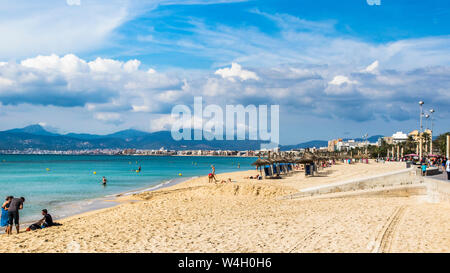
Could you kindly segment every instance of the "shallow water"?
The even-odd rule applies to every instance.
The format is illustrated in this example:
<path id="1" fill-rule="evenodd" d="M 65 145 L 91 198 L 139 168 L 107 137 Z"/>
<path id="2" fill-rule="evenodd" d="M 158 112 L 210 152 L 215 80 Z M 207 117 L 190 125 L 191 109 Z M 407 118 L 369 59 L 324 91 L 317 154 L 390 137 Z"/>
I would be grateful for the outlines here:
<path id="1" fill-rule="evenodd" d="M 217 173 L 229 172 L 238 170 L 237 165 L 240 164 L 240 170 L 252 169 L 251 164 L 256 158 L 220 157 L 180 157 L 158 156 L 79 156 L 57 155 L 0 155 L 0 197 L 11 195 L 18 197 L 23 196 L 27 199 L 21 212 L 21 222 L 31 221 L 39 218 L 41 208 L 47 208 L 55 218 L 69 215 L 86 210 L 90 206 L 106 206 L 110 204 L 103 202 L 92 202 L 96 199 L 115 194 L 154 186 L 178 178 L 181 172 L 183 178 L 209 174 L 211 164 L 215 165 Z M 106 187 L 101 185 L 102 175 L 109 179 Z M 135 170 L 141 165 L 142 170 L 139 174 Z"/>

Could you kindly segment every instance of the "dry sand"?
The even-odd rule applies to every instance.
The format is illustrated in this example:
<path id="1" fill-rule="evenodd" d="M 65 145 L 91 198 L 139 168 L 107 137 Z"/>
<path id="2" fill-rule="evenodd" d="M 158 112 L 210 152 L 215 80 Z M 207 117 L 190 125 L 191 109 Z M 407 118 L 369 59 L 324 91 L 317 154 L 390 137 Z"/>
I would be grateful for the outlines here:
<path id="1" fill-rule="evenodd" d="M 230 178 L 236 182 L 225 184 L 209 184 L 206 177 L 196 178 L 169 188 L 122 198 L 123 203 L 115 207 L 87 213 L 62 220 L 63 226 L 9 236 L 0 235 L 0 252 L 370 252 L 374 251 L 391 252 L 450 252 L 450 203 L 429 204 L 416 196 L 407 197 L 361 196 L 331 199 L 301 200 L 280 200 L 275 197 L 293 193 L 303 188 L 379 174 L 405 168 L 403 163 L 372 164 L 337 165 L 323 171 L 320 177 L 305 178 L 302 172 L 281 180 L 258 181 L 242 179 L 246 176 L 258 174 L 255 170 L 217 175 L 220 180 Z"/>

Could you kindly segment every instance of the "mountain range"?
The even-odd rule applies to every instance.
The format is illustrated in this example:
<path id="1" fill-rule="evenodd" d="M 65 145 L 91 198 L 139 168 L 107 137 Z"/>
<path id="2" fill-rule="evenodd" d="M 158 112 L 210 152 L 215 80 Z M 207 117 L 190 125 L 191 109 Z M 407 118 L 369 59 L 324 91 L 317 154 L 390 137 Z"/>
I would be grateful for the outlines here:
<path id="1" fill-rule="evenodd" d="M 27 149 L 54 150 L 75 150 L 98 149 L 124 149 L 128 148 L 145 149 L 160 149 L 161 147 L 170 150 L 258 150 L 264 141 L 252 140 L 240 140 L 242 141 L 225 140 L 221 141 L 217 140 L 187 140 L 175 141 L 172 137 L 170 131 L 162 131 L 150 133 L 132 129 L 125 130 L 110 134 L 104 135 L 72 133 L 64 134 L 53 133 L 48 131 L 40 125 L 31 125 L 26 127 L 8 130 L 4 131 L 0 131 L 0 150 L 23 150 Z M 328 142 L 323 140 L 314 140 L 294 145 L 280 145 L 280 150 L 286 150 L 315 147 L 323 147 L 328 145 Z M 377 141 L 380 136 L 373 136 L 367 139 L 371 142 Z M 363 139 L 356 139 L 355 140 L 360 141 Z"/>
<path id="2" fill-rule="evenodd" d="M 177 141 L 172 138 L 170 131 L 162 131 L 150 133 L 131 129 L 121 131 L 106 135 L 84 134 L 71 133 L 65 134 L 60 134 L 49 132 L 39 125 L 31 125 L 23 128 L 4 131 L 0 131 L 0 150 L 23 150 L 28 149 L 53 150 L 75 150 L 98 149 L 124 149 L 128 148 L 145 149 L 159 149 L 162 147 L 169 150 L 251 150 L 258 150 L 263 141 L 253 140 L 234 141 L 226 140 L 221 141 L 217 140 L 183 140 Z"/>

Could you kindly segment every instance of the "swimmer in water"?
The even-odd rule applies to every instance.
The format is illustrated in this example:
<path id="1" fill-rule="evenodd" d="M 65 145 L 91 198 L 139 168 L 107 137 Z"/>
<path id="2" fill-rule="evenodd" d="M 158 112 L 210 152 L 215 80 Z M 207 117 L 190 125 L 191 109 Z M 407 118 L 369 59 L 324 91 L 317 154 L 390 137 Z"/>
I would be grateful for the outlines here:
<path id="1" fill-rule="evenodd" d="M 102 181 L 102 185 L 105 186 L 106 186 L 107 182 L 107 180 L 105 176 L 103 176 Z"/>

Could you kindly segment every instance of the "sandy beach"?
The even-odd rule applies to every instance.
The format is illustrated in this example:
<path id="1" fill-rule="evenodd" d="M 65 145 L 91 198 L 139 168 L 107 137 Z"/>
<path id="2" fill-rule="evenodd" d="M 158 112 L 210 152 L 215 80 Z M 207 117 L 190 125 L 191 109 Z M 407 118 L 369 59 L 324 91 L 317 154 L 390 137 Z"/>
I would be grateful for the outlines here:
<path id="1" fill-rule="evenodd" d="M 114 207 L 86 213 L 61 220 L 62 226 L 8 236 L 0 235 L 0 252 L 373 252 L 381 233 L 389 235 L 383 247 L 383 252 L 450 252 L 450 203 L 428 203 L 421 196 L 357 196 L 331 199 L 295 200 L 280 200 L 279 197 L 298 192 L 300 189 L 405 169 L 404 163 L 371 163 L 369 164 L 338 164 L 324 170 L 316 177 L 306 177 L 300 172 L 281 180 L 250 180 L 243 177 L 258 174 L 257 170 L 218 174 L 218 180 L 232 179 L 233 183 L 219 184 L 208 183 L 207 177 L 195 178 L 168 188 L 119 198 L 121 204 Z M 382 231 L 388 225 L 388 232 Z"/>

